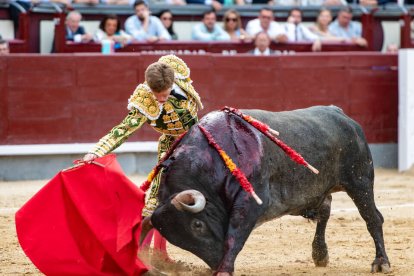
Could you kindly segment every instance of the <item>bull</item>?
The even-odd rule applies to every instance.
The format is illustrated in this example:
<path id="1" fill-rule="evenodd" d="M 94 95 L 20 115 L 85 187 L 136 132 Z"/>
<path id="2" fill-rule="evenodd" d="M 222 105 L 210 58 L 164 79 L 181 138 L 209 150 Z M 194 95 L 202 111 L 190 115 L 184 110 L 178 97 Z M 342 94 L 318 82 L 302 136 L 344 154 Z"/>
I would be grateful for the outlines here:
<path id="1" fill-rule="evenodd" d="M 253 229 L 263 223 L 285 215 L 303 216 L 317 221 L 316 231 L 312 245 L 312 257 L 316 266 L 326 266 L 329 261 L 328 249 L 325 240 L 325 230 L 330 216 L 332 193 L 344 190 L 352 199 L 366 223 L 367 228 L 375 243 L 376 255 L 371 267 L 372 272 L 390 272 L 390 264 L 385 250 L 382 225 L 384 221 L 383 217 L 376 207 L 373 192 L 374 170 L 371 154 L 362 129 L 359 124 L 343 113 L 340 108 L 333 106 L 318 106 L 305 109 L 282 112 L 271 112 L 260 110 L 243 110 L 242 112 L 255 118 L 280 131 L 280 138 L 297 151 L 311 164 L 321 171 L 317 175 L 290 160 L 283 151 L 254 127 L 234 114 L 221 111 L 210 112 L 198 123 L 212 133 L 220 146 L 245 174 L 264 204 L 258 205 L 251 196 L 243 190 L 222 161 L 217 151 L 212 148 L 198 127 L 191 128 L 168 158 L 161 165 L 164 171 L 161 181 L 159 195 L 160 202 L 150 219 L 152 224 L 169 242 L 198 256 L 214 270 L 217 275 L 230 275 L 234 270 L 234 262 Z"/>

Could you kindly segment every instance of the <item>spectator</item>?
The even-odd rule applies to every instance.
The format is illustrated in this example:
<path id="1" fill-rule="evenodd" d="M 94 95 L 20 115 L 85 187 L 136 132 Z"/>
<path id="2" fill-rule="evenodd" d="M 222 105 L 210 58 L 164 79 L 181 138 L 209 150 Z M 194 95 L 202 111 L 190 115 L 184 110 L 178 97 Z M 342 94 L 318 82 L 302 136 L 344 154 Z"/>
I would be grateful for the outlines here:
<path id="1" fill-rule="evenodd" d="M 325 8 L 322 8 L 319 12 L 316 20 L 315 25 L 309 27 L 310 30 L 322 40 L 327 41 L 345 41 L 343 40 L 345 39 L 334 36 L 329 30 L 329 25 L 332 21 L 332 16 L 331 11 Z"/>
<path id="2" fill-rule="evenodd" d="M 273 0 L 246 0 L 247 5 L 248 4 L 251 4 L 255 5 L 257 4 L 264 5 L 268 4 L 266 5 L 274 5 L 275 3 L 275 1 Z"/>
<path id="3" fill-rule="evenodd" d="M 81 4 L 96 5 L 100 3 L 100 0 L 71 0 L 74 2 L 72 3 Z"/>
<path id="4" fill-rule="evenodd" d="M 181 6 L 181 5 L 185 5 L 187 4 L 185 0 L 162 0 L 161 3 L 158 4 L 176 5 Z"/>
<path id="5" fill-rule="evenodd" d="M 386 3 L 391 2 L 396 2 L 398 1 L 390 0 L 378 0 L 380 1 L 374 0 L 345 0 L 350 4 L 357 4 L 361 6 L 377 6 L 379 4 L 385 5 Z"/>
<path id="6" fill-rule="evenodd" d="M 104 40 L 111 40 L 114 44 L 115 49 L 121 48 L 127 44 L 132 41 L 132 36 L 127 33 L 121 29 L 121 23 L 119 19 L 116 15 L 106 15 L 100 23 L 99 28 L 96 32 L 94 38 L 95 42 L 101 43 Z"/>
<path id="7" fill-rule="evenodd" d="M 248 22 L 246 29 L 247 32 L 250 36 L 255 37 L 257 33 L 263 31 L 267 33 L 271 39 L 277 42 L 286 42 L 288 40 L 283 28 L 278 23 L 274 21 L 274 16 L 272 11 L 268 8 L 262 8 L 257 19 L 254 19 Z"/>
<path id="8" fill-rule="evenodd" d="M 224 0 L 186 0 L 187 4 L 202 4 L 210 6 L 213 10 L 217 11 L 221 10 L 224 2 Z"/>
<path id="9" fill-rule="evenodd" d="M 411 28 L 411 39 L 414 39 L 414 20 L 412 20 L 410 26 L 411 26 L 410 30 Z"/>
<path id="10" fill-rule="evenodd" d="M 367 47 L 367 42 L 362 36 L 362 28 L 361 23 L 352 21 L 352 10 L 349 6 L 341 8 L 339 12 L 336 20 L 329 25 L 329 31 L 335 36 L 343 38 L 347 41 L 354 43 L 360 46 Z"/>
<path id="11" fill-rule="evenodd" d="M 125 23 L 125 28 L 127 33 L 132 34 L 133 38 L 139 41 L 144 41 L 153 42 L 161 40 L 172 40 L 170 35 L 161 22 L 159 18 L 151 15 L 148 7 L 145 1 L 141 0 L 137 0 L 134 4 L 135 15 L 130 16 Z"/>
<path id="12" fill-rule="evenodd" d="M 7 41 L 0 38 L 0 55 L 6 55 L 10 53 L 9 44 Z"/>
<path id="13" fill-rule="evenodd" d="M 89 42 L 92 40 L 92 36 L 85 31 L 84 27 L 80 25 L 80 22 L 82 18 L 81 14 L 77 11 L 72 11 L 70 12 L 69 12 L 66 18 L 66 39 L 67 41 L 82 42 L 84 43 Z"/>
<path id="14" fill-rule="evenodd" d="M 262 31 L 262 32 L 257 33 L 254 40 L 255 48 L 255 49 L 248 52 L 257 56 L 266 56 L 270 55 L 274 53 L 269 47 L 271 43 L 271 40 L 269 36 L 266 32 Z"/>
<path id="15" fill-rule="evenodd" d="M 197 24 L 193 26 L 192 33 L 192 40 L 203 41 L 229 41 L 230 37 L 216 22 L 216 15 L 215 11 L 212 10 L 204 12 L 202 22 Z"/>
<path id="16" fill-rule="evenodd" d="M 228 34 L 230 37 L 231 41 L 235 41 L 237 42 L 242 41 L 246 41 L 250 42 L 252 39 L 242 27 L 241 19 L 240 15 L 236 10 L 230 9 L 224 14 L 223 21 L 224 29 Z"/>
<path id="17" fill-rule="evenodd" d="M 245 1 L 243 0 L 223 0 L 223 3 L 221 3 L 225 6 L 240 5 L 245 5 Z"/>
<path id="18" fill-rule="evenodd" d="M 399 48 L 397 44 L 396 43 L 392 43 L 388 45 L 387 45 L 386 49 L 386 53 L 398 53 Z"/>
<path id="19" fill-rule="evenodd" d="M 285 31 L 289 42 L 312 42 L 312 51 L 321 51 L 321 43 L 317 35 L 313 33 L 306 27 L 302 23 L 302 12 L 299 8 L 294 8 L 290 10 L 286 25 L 285 26 Z"/>
<path id="20" fill-rule="evenodd" d="M 302 4 L 302 0 L 271 0 L 269 4 L 269 5 L 286 6 L 301 6 Z"/>
<path id="21" fill-rule="evenodd" d="M 364 6 L 376 6 L 378 5 L 378 1 L 376 0 L 360 0 L 359 3 L 359 5 Z"/>
<path id="22" fill-rule="evenodd" d="M 344 0 L 307 0 L 307 5 L 310 6 L 346 6 L 347 4 L 348 3 Z"/>
<path id="23" fill-rule="evenodd" d="M 173 15 L 171 11 L 169 10 L 163 10 L 162 12 L 161 10 L 159 17 L 163 25 L 170 35 L 173 41 L 174 40 L 178 40 L 178 37 L 174 30 L 173 23 Z"/>
<path id="24" fill-rule="evenodd" d="M 131 5 L 131 7 L 134 3 L 134 1 L 131 2 L 131 0 L 100 0 L 101 3 L 109 5 Z"/>

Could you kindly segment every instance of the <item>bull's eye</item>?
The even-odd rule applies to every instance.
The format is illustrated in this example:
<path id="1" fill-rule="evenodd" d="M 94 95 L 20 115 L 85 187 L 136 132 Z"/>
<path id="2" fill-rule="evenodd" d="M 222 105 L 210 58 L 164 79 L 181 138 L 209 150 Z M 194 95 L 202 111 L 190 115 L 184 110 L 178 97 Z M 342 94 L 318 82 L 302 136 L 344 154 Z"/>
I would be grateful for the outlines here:
<path id="1" fill-rule="evenodd" d="M 204 222 L 200 220 L 196 219 L 192 219 L 194 220 L 191 223 L 191 230 L 192 230 L 194 234 L 202 235 L 206 233 L 206 226 Z"/>

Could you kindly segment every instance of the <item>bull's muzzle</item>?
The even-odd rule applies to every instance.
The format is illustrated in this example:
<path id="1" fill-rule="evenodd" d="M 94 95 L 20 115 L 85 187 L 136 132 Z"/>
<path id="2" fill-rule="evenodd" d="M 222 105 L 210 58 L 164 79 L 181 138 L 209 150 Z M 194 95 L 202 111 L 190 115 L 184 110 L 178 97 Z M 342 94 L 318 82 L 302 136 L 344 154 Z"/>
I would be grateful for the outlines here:
<path id="1" fill-rule="evenodd" d="M 196 190 L 186 190 L 179 193 L 171 200 L 171 204 L 175 206 L 175 208 L 181 211 L 187 211 L 192 213 L 196 213 L 201 212 L 204 208 L 206 204 L 206 200 L 203 194 L 200 192 Z"/>

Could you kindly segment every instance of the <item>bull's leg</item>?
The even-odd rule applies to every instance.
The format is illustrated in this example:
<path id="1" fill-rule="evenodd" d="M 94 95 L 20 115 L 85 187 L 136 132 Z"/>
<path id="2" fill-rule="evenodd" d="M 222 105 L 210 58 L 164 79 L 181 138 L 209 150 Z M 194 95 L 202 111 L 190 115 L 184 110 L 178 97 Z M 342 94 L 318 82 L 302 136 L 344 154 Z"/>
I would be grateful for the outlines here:
<path id="1" fill-rule="evenodd" d="M 328 220 L 330 216 L 332 196 L 329 194 L 324 200 L 318 211 L 317 219 L 318 219 L 315 236 L 312 245 L 312 257 L 314 262 L 316 266 L 326 267 L 329 261 L 328 249 L 325 240 L 325 232 Z"/>
<path id="2" fill-rule="evenodd" d="M 382 225 L 384 221 L 383 217 L 376 207 L 374 199 L 373 186 L 371 180 L 364 177 L 345 188 L 347 193 L 351 197 L 359 211 L 360 214 L 367 224 L 367 228 L 374 241 L 376 250 L 376 256 L 372 264 L 371 272 L 382 272 L 386 273 L 390 272 L 390 264 L 385 249 Z"/>
<path id="3" fill-rule="evenodd" d="M 228 229 L 224 244 L 224 256 L 217 270 L 216 275 L 231 275 L 234 270 L 234 263 L 237 256 L 243 247 L 251 232 L 256 224 L 258 218 L 263 211 L 263 207 L 258 205 L 257 204 L 252 197 L 243 192 L 245 194 L 239 197 L 234 204 L 231 212 Z M 263 203 L 264 206 L 266 203 Z"/>

